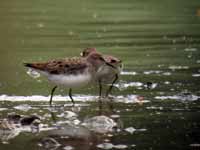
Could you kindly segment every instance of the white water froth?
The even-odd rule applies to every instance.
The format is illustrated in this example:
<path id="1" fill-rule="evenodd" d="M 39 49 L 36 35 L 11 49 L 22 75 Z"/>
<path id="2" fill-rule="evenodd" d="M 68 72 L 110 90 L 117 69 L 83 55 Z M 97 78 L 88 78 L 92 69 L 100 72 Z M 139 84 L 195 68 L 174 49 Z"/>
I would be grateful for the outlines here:
<path id="1" fill-rule="evenodd" d="M 33 69 L 29 68 L 27 71 L 27 74 L 34 78 L 39 78 L 40 77 L 40 73 L 39 73 Z"/>
<path id="2" fill-rule="evenodd" d="M 122 81 L 117 84 L 115 84 L 115 88 L 116 87 L 120 90 L 122 91 L 130 87 L 142 87 L 143 85 L 143 83 L 139 82 L 133 82 L 127 83 Z"/>
<path id="3" fill-rule="evenodd" d="M 4 95 L 0 95 L 0 101 L 49 101 L 50 97 L 48 96 L 37 95 L 27 96 L 14 96 Z M 87 101 L 91 101 L 97 98 L 97 96 L 91 96 L 87 95 L 83 96 L 82 95 L 78 95 L 73 97 L 75 100 L 84 102 Z M 67 96 L 56 95 L 53 97 L 53 101 L 71 101 L 69 97 Z"/>
<path id="4" fill-rule="evenodd" d="M 106 116 L 96 116 L 85 120 L 82 124 L 84 126 L 91 130 L 96 131 L 94 132 L 105 134 L 103 133 L 111 132 L 113 129 L 113 127 L 117 126 L 117 123 L 112 119 Z"/>
<path id="5" fill-rule="evenodd" d="M 200 77 L 200 74 L 192 74 L 193 77 Z"/>
<path id="6" fill-rule="evenodd" d="M 102 143 L 97 145 L 98 148 L 107 150 L 115 148 L 113 149 L 124 149 L 128 148 L 128 146 L 123 144 L 113 145 L 115 144 L 109 143 Z"/>
<path id="7" fill-rule="evenodd" d="M 124 75 L 137 75 L 137 73 L 132 71 L 132 72 L 127 71 L 123 71 L 119 74 Z"/>
<path id="8" fill-rule="evenodd" d="M 168 69 L 175 70 L 180 70 L 185 69 L 189 69 L 189 66 L 177 66 L 173 65 L 168 67 L 170 68 Z"/>
<path id="9" fill-rule="evenodd" d="M 181 95 L 175 95 L 171 96 L 156 96 L 155 99 L 165 100 L 169 99 L 181 101 L 195 101 L 199 99 L 200 97 L 200 96 L 192 95 L 185 95 L 187 96 Z"/>
<path id="10" fill-rule="evenodd" d="M 185 48 L 184 51 L 191 52 L 197 51 L 199 49 L 195 48 Z"/>
<path id="11" fill-rule="evenodd" d="M 42 102 L 48 102 L 50 98 L 49 96 L 36 95 L 28 96 L 14 96 L 4 95 L 0 95 L 0 101 L 14 101 L 12 102 L 19 101 L 25 101 Z M 123 95 L 114 97 L 114 101 L 116 102 L 129 103 L 136 103 L 141 102 L 145 103 L 150 101 L 148 100 L 139 100 L 139 96 L 137 95 L 132 95 L 122 96 Z M 82 95 L 75 95 L 77 96 L 73 96 L 74 100 L 80 102 L 87 102 L 98 101 L 98 96 Z M 53 101 L 64 101 L 71 102 L 71 99 L 67 96 L 56 95 L 53 97 Z"/>

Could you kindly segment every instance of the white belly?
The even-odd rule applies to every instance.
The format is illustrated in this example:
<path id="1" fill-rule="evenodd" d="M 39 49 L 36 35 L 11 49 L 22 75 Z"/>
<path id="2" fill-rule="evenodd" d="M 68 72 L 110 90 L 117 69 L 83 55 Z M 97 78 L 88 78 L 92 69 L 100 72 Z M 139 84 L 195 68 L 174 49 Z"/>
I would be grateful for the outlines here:
<path id="1" fill-rule="evenodd" d="M 92 78 L 90 74 L 86 74 L 70 75 L 50 75 L 49 73 L 48 78 L 48 80 L 53 83 L 59 86 L 62 86 L 70 88 L 84 86 L 88 84 L 91 80 Z"/>

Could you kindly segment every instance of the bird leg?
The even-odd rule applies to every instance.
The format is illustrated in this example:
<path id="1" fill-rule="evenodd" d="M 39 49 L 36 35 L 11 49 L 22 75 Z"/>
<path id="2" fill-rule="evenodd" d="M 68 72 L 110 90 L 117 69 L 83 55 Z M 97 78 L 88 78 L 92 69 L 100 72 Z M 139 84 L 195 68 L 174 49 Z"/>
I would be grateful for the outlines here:
<path id="1" fill-rule="evenodd" d="M 51 107 L 52 105 L 52 101 L 53 95 L 57 87 L 56 85 L 51 91 L 51 95 L 49 103 Z"/>
<path id="2" fill-rule="evenodd" d="M 100 79 L 99 81 L 99 98 L 101 98 L 102 92 L 102 84 Z"/>
<path id="3" fill-rule="evenodd" d="M 112 83 L 110 87 L 109 88 L 106 93 L 106 98 L 108 96 L 112 89 L 114 84 L 118 79 L 119 78 L 117 73 L 116 75 L 115 73 L 115 78 Z"/>
<path id="4" fill-rule="evenodd" d="M 74 98 L 73 100 L 72 93 L 72 89 L 70 87 L 69 92 L 69 96 L 73 104 L 73 107 L 75 105 Z"/>
<path id="5" fill-rule="evenodd" d="M 100 79 L 99 82 L 99 107 L 102 107 L 101 94 L 102 96 L 102 84 Z"/>

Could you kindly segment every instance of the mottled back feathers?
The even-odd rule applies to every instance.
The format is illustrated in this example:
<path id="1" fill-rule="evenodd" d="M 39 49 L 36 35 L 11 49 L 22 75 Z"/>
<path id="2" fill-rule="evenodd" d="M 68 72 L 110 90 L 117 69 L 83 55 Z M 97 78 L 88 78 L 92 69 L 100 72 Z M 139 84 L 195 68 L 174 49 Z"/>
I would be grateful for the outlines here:
<path id="1" fill-rule="evenodd" d="M 26 63 L 25 66 L 28 67 L 38 70 L 47 72 L 51 74 L 77 74 L 82 73 L 87 69 L 89 65 L 85 59 L 79 58 L 65 58 L 67 59 L 50 60 L 52 61 L 41 63 Z"/>

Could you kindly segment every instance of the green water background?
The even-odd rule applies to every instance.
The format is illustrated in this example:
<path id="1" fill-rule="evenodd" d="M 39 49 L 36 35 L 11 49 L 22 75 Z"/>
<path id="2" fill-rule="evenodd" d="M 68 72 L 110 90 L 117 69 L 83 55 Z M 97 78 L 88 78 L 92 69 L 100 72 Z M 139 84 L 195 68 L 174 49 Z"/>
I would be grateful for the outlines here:
<path id="1" fill-rule="evenodd" d="M 196 0 L 148 0 L 150 1 L 142 0 L 77 0 L 70 1 L 64 0 L 55 1 L 49 0 L 37 0 L 33 1 L 21 0 L 9 1 L 1 0 L 0 6 L 0 94 L 15 95 L 49 95 L 50 88 L 52 87 L 44 78 L 34 79 L 27 75 L 26 70 L 23 66 L 23 62 L 45 61 L 50 59 L 67 57 L 78 56 L 83 49 L 87 47 L 96 47 L 100 52 L 116 56 L 123 60 L 124 67 L 124 71 L 133 71 L 137 73 L 136 75 L 124 75 L 119 79 L 126 83 L 135 82 L 140 82 L 144 83 L 149 82 L 157 83 L 159 85 L 154 89 L 150 90 L 131 87 L 121 91 L 115 88 L 112 95 L 122 95 L 137 94 L 143 96 L 151 102 L 143 105 L 131 104 L 115 104 L 125 128 L 131 126 L 138 128 L 147 128 L 146 132 L 131 135 L 120 133 L 111 138 L 113 143 L 125 144 L 129 145 L 136 144 L 136 147 L 131 149 L 193 149 L 189 144 L 199 143 L 200 136 L 199 108 L 200 106 L 198 101 L 185 103 L 173 100 L 168 100 L 162 101 L 154 98 L 157 96 L 162 96 L 175 95 L 185 91 L 189 92 L 195 95 L 200 95 L 200 82 L 199 77 L 193 77 L 193 74 L 200 74 L 200 1 Z M 38 149 L 34 134 L 21 134 L 7 145 L 1 144 L 0 149 Z M 91 103 L 95 107 L 84 108 L 80 113 L 80 119 L 84 119 L 87 116 L 92 116 L 97 115 L 96 108 L 96 104 Z M 1 107 L 6 107 L 10 109 L 2 112 L 2 117 L 6 117 L 7 113 L 16 111 L 13 106 L 23 103 L 31 103 L 27 102 L 15 103 L 1 102 Z M 87 88 L 83 89 L 75 89 L 73 94 L 86 94 L 97 95 L 97 88 Z M 59 89 L 55 94 L 67 95 L 66 89 Z M 182 68 L 173 70 L 169 66 L 187 66 L 186 69 Z M 144 74 L 145 71 L 161 71 L 161 73 Z M 147 109 L 152 106 L 157 107 L 154 109 Z M 25 114 L 31 114 L 34 112 L 30 111 Z M 171 75 L 164 75 L 168 71 Z M 48 113 L 45 109 L 42 114 Z M 166 81 L 171 84 L 165 84 Z"/>

